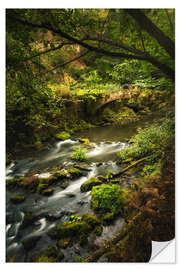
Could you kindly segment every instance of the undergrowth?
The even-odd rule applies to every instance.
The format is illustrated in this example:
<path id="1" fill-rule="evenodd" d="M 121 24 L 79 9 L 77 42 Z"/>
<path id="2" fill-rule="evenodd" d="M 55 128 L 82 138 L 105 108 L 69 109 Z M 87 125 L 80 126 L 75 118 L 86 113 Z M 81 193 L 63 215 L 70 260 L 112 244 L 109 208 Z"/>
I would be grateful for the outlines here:
<path id="1" fill-rule="evenodd" d="M 158 161 L 162 156 L 164 150 L 169 141 L 174 134 L 175 130 L 174 123 L 174 119 L 167 118 L 160 124 L 161 123 L 156 123 L 149 127 L 143 128 L 145 129 L 139 128 L 138 130 L 138 134 L 131 138 L 131 142 L 133 142 L 133 144 L 127 148 L 123 149 L 119 154 L 120 160 L 124 160 L 128 158 L 139 159 L 150 155 L 151 157 L 149 159 L 150 163 L 154 163 Z"/>

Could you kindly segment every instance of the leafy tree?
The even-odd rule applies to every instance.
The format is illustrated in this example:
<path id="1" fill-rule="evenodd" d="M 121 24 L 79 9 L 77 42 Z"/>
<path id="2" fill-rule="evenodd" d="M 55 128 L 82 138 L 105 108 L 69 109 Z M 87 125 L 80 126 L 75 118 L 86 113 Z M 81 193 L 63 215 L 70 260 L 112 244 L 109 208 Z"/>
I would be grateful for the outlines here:
<path id="1" fill-rule="evenodd" d="M 174 10 L 159 10 L 119 9 L 44 9 L 37 10 L 25 9 L 20 10 L 7 10 L 7 26 L 8 30 L 14 31 L 15 25 L 17 33 L 23 27 L 24 29 L 18 37 L 20 40 L 29 33 L 26 43 L 29 39 L 33 39 L 33 31 L 49 31 L 60 38 L 58 46 L 50 39 L 47 45 L 49 46 L 47 52 L 54 50 L 60 49 L 70 43 L 80 45 L 83 52 L 82 48 L 86 49 L 86 52 L 95 52 L 99 57 L 103 55 L 117 59 L 137 59 L 143 61 L 147 61 L 159 69 L 170 78 L 174 80 L 174 37 L 171 30 L 174 29 Z M 165 25 L 161 31 L 162 23 L 161 21 L 162 11 L 167 18 Z"/>

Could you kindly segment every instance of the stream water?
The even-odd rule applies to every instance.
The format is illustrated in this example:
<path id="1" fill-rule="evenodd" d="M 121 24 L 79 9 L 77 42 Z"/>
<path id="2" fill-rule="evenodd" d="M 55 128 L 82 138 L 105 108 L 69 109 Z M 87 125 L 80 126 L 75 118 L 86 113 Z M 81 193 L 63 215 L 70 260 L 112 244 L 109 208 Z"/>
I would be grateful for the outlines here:
<path id="1" fill-rule="evenodd" d="M 80 144 L 77 138 L 88 138 L 94 146 L 87 151 L 88 161 L 88 172 L 83 176 L 75 180 L 71 181 L 68 187 L 64 189 L 57 185 L 52 196 L 45 197 L 37 193 L 27 194 L 26 200 L 20 204 L 14 204 L 10 201 L 10 197 L 16 193 L 7 189 L 6 196 L 6 253 L 9 258 L 15 256 L 15 262 L 31 261 L 33 256 L 42 250 L 55 243 L 46 233 L 57 225 L 69 220 L 69 217 L 73 214 L 81 215 L 86 212 L 91 212 L 90 203 L 90 192 L 80 193 L 80 186 L 91 177 L 99 175 L 105 175 L 109 169 L 114 173 L 118 172 L 121 167 L 116 163 L 117 157 L 117 153 L 128 145 L 125 139 L 130 137 L 135 134 L 138 127 L 147 125 L 154 120 L 158 116 L 149 116 L 138 122 L 129 125 L 115 126 L 109 125 L 102 127 L 93 128 L 86 131 L 81 132 L 72 138 L 64 141 L 57 141 L 52 146 L 45 150 L 30 157 L 19 160 L 16 160 L 7 167 L 6 174 L 7 179 L 17 176 L 24 176 L 28 174 L 37 174 L 41 177 L 45 177 L 49 175 L 54 166 L 59 166 L 66 168 L 74 165 L 75 162 L 71 159 L 74 147 Z M 122 228 L 125 223 L 124 218 L 119 218 L 112 225 L 103 227 L 103 232 L 101 236 L 94 239 L 88 239 L 94 242 L 97 246 L 102 244 L 102 242 L 113 237 Z M 65 256 L 63 262 L 69 262 L 76 261 L 76 256 L 87 256 L 89 251 L 83 248 L 79 245 L 62 249 Z M 26 212 L 34 213 L 35 218 L 31 225 L 24 228 L 22 224 Z M 22 242 L 28 239 L 35 243 L 29 253 L 25 252 Z M 129 181 L 133 180 L 133 176 L 127 179 Z"/>

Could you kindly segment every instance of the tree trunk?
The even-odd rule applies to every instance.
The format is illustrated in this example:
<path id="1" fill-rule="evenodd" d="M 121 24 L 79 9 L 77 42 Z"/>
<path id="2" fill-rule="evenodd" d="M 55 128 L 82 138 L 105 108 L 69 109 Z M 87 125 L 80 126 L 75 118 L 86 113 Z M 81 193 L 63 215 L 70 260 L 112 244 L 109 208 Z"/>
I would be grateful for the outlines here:
<path id="1" fill-rule="evenodd" d="M 173 59 L 175 59 L 175 46 L 174 42 L 159 29 L 141 10 L 137 9 L 124 9 L 125 11 L 137 21 L 142 29 L 143 29 L 158 41 L 158 42 L 166 51 L 171 57 Z"/>

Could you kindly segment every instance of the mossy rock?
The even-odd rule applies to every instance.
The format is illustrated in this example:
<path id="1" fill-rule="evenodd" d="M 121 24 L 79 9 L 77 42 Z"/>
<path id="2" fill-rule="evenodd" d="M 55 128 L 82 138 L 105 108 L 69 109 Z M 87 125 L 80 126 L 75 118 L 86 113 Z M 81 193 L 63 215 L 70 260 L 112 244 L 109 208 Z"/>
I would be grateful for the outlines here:
<path id="1" fill-rule="evenodd" d="M 33 146 L 36 150 L 40 150 L 43 149 L 44 146 L 42 142 L 40 141 L 36 141 L 33 145 Z"/>
<path id="2" fill-rule="evenodd" d="M 23 179 L 22 177 L 16 177 L 14 178 L 13 178 L 6 180 L 6 187 L 10 187 L 9 188 L 13 187 L 17 187 L 21 186 Z"/>
<path id="3" fill-rule="evenodd" d="M 58 171 L 54 171 L 52 177 L 53 175 L 53 177 L 55 181 L 62 180 L 68 178 L 69 178 L 70 174 L 69 176 L 69 173 L 63 170 L 56 170 Z"/>
<path id="4" fill-rule="evenodd" d="M 94 235 L 101 236 L 103 229 L 103 227 L 101 226 L 96 226 L 93 232 L 96 234 Z"/>
<path id="5" fill-rule="evenodd" d="M 112 141 L 109 140 L 104 143 L 108 144 L 112 144 Z"/>
<path id="6" fill-rule="evenodd" d="M 84 183 L 82 184 L 80 188 L 81 192 L 86 192 L 91 190 L 94 186 L 101 185 L 102 183 L 98 178 L 92 177 L 94 178 L 91 178 Z"/>
<path id="7" fill-rule="evenodd" d="M 107 178 L 104 176 L 101 175 L 97 177 L 98 179 L 99 180 L 104 183 L 107 183 Z"/>
<path id="8" fill-rule="evenodd" d="M 85 213 L 82 217 L 82 221 L 86 222 L 88 224 L 93 228 L 101 224 L 100 223 L 100 222 L 98 218 L 93 214 L 89 213 Z"/>
<path id="9" fill-rule="evenodd" d="M 63 132 L 58 133 L 55 135 L 56 139 L 62 140 L 66 140 L 69 139 L 71 135 L 69 135 L 71 134 L 65 131 L 61 131 Z"/>
<path id="10" fill-rule="evenodd" d="M 116 184 L 109 185 L 107 184 L 101 184 L 103 185 L 93 187 L 92 191 L 91 192 L 91 205 L 92 209 L 100 214 L 102 219 L 105 221 L 110 221 L 114 219 L 118 214 L 123 214 L 123 210 L 125 206 L 129 203 L 130 199 L 130 194 L 128 190 L 120 188 L 120 186 Z"/>
<path id="11" fill-rule="evenodd" d="M 89 139 L 87 138 L 80 138 L 79 141 L 80 142 L 84 144 L 85 145 L 89 145 L 90 143 Z"/>
<path id="12" fill-rule="evenodd" d="M 21 224 L 20 228 L 23 229 L 27 227 L 28 227 L 28 226 L 33 224 L 37 218 L 32 212 L 25 212 L 22 224 Z"/>
<path id="13" fill-rule="evenodd" d="M 76 197 L 76 194 L 74 193 L 66 193 L 66 196 L 70 198 Z"/>
<path id="14" fill-rule="evenodd" d="M 44 183 L 39 183 L 37 187 L 37 192 L 41 194 L 42 194 L 43 191 L 48 188 L 49 185 Z"/>
<path id="15" fill-rule="evenodd" d="M 46 256 L 42 256 L 44 255 L 40 256 L 41 257 L 37 258 L 35 262 L 38 263 L 48 263 L 57 262 L 56 259 Z"/>
<path id="16" fill-rule="evenodd" d="M 41 183 L 50 185 L 54 183 L 54 178 L 52 175 L 48 177 L 45 177 L 39 178 L 39 182 Z"/>
<path id="17" fill-rule="evenodd" d="M 23 195 L 14 195 L 10 197 L 11 202 L 15 204 L 17 204 L 21 203 L 25 200 L 25 196 Z"/>
<path id="18" fill-rule="evenodd" d="M 41 255 L 36 261 L 37 262 L 57 262 L 61 261 L 64 257 L 64 255 L 61 250 L 59 250 L 57 246 L 49 246 L 48 248 L 43 251 Z"/>
<path id="19" fill-rule="evenodd" d="M 121 180 L 119 179 L 112 179 L 111 178 L 110 183 L 115 184 L 120 184 L 121 182 Z"/>
<path id="20" fill-rule="evenodd" d="M 54 190 L 50 188 L 42 190 L 41 194 L 45 196 L 51 196 L 53 194 Z"/>
<path id="21" fill-rule="evenodd" d="M 67 181 L 62 182 L 64 183 L 60 183 L 60 187 L 64 189 L 65 189 L 69 186 L 69 182 Z"/>
<path id="22" fill-rule="evenodd" d="M 60 239 L 57 244 L 57 246 L 64 249 L 68 247 L 70 244 L 71 246 L 71 241 L 72 243 L 71 238 L 67 238 L 65 239 Z"/>
<path id="23" fill-rule="evenodd" d="M 87 222 L 82 221 L 78 221 L 68 224 L 70 223 L 60 225 L 53 229 L 47 234 L 53 239 L 59 239 L 63 238 L 74 237 L 79 238 L 82 233 L 88 234 L 91 230 L 91 226 L 86 223 Z"/>
<path id="24" fill-rule="evenodd" d="M 70 176 L 72 179 L 75 178 L 82 176 L 83 174 L 82 170 L 81 170 L 77 168 L 69 168 L 67 171 Z"/>

